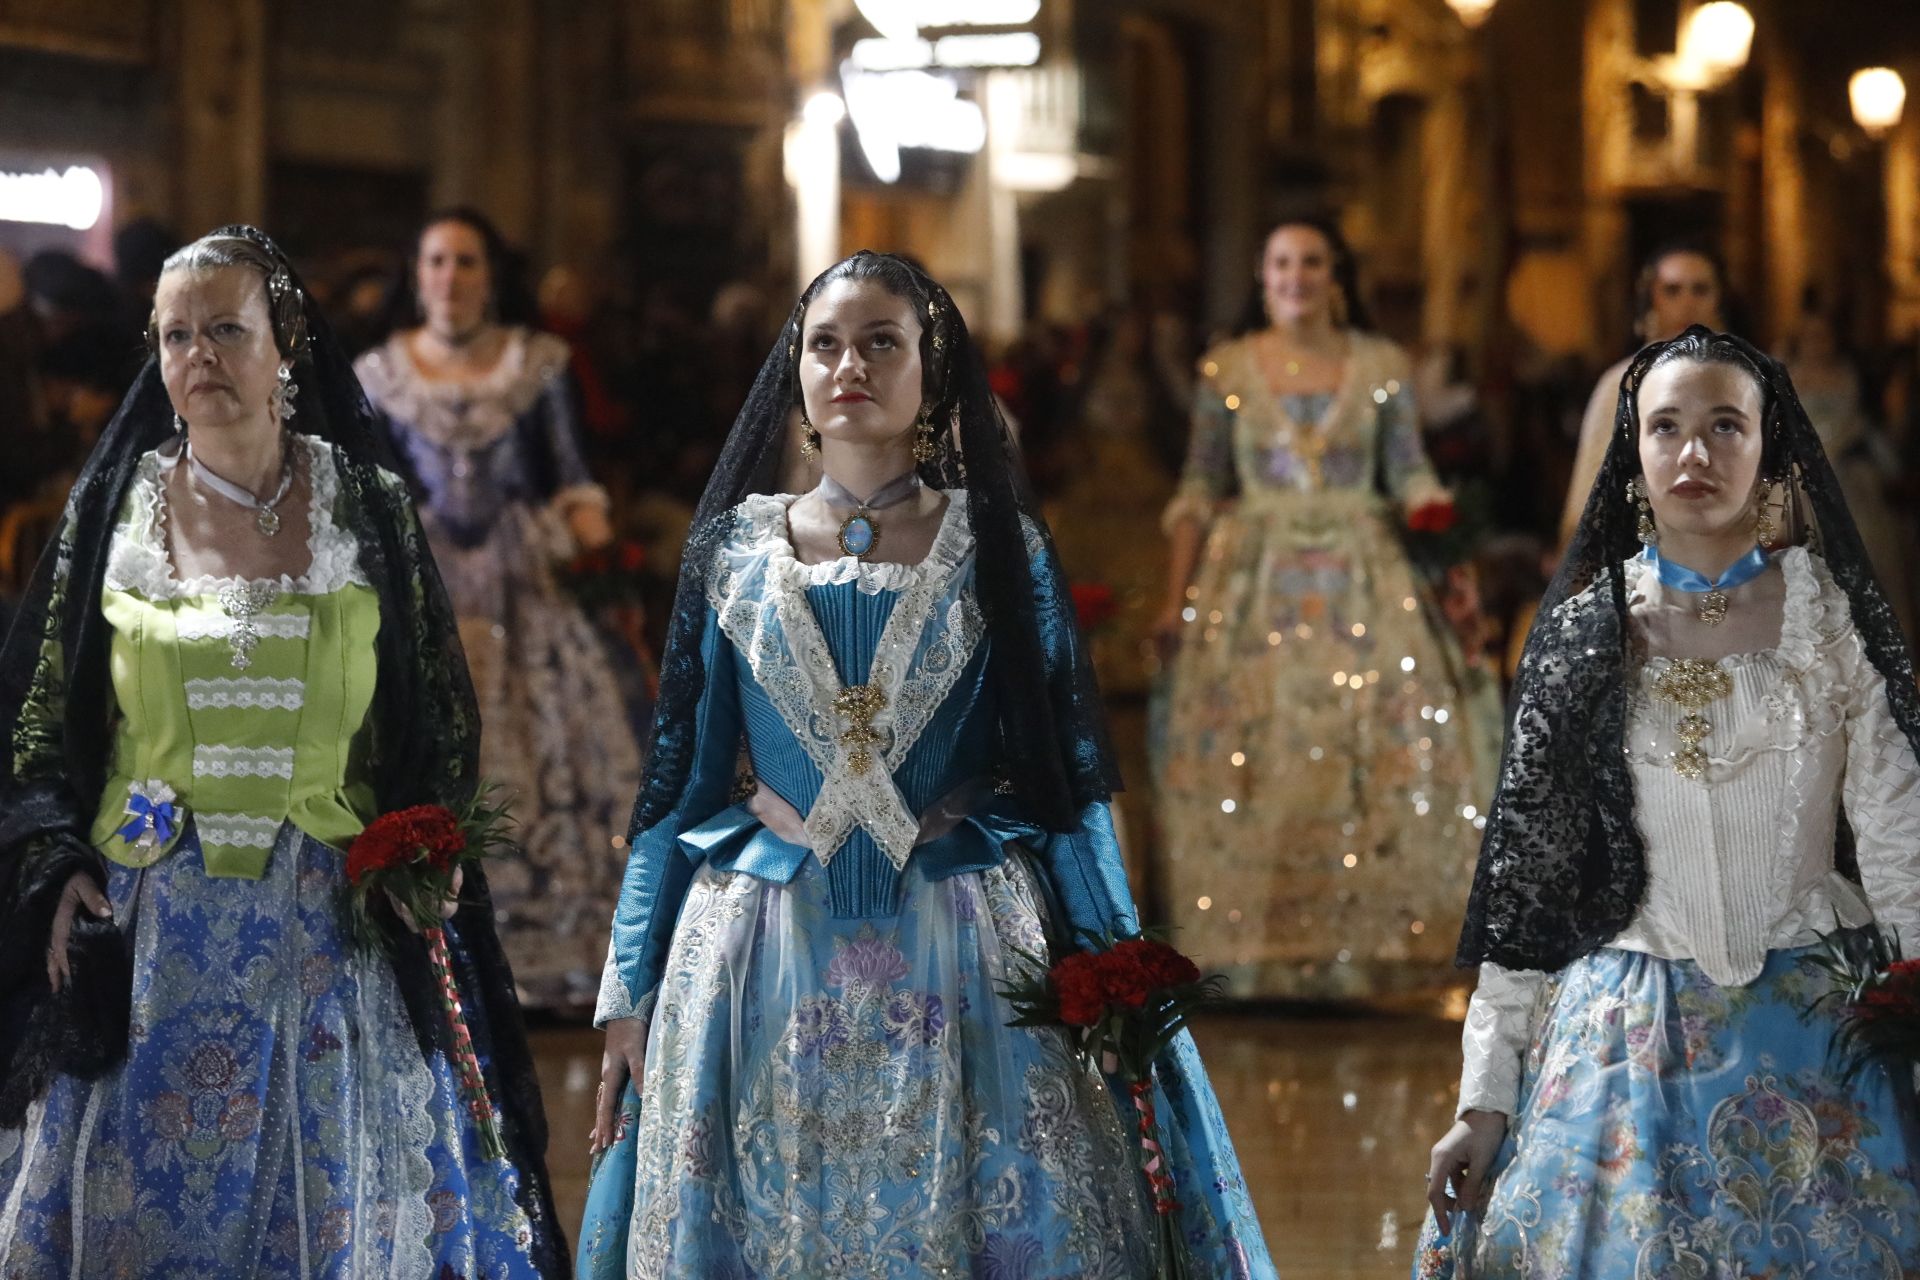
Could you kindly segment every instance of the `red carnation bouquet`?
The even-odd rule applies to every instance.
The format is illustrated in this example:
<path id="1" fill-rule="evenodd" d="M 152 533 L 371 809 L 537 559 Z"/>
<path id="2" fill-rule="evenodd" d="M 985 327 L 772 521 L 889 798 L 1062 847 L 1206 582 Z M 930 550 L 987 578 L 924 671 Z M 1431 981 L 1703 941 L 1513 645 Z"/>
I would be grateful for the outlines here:
<path id="1" fill-rule="evenodd" d="M 1802 957 L 1802 963 L 1830 974 L 1835 986 L 1809 1006 L 1805 1017 L 1837 1005 L 1838 1021 L 1830 1048 L 1843 1083 L 1850 1083 L 1873 1063 L 1886 1063 L 1897 1089 L 1912 1089 L 1913 1068 L 1920 1065 L 1920 959 L 1904 959 L 1898 938 L 1875 925 L 1856 930 L 1839 928 L 1821 936 L 1819 950 Z"/>
<path id="2" fill-rule="evenodd" d="M 1104 583 L 1076 583 L 1069 586 L 1079 628 L 1083 634 L 1092 634 L 1117 616 L 1120 609 L 1112 587 Z"/>
<path id="3" fill-rule="evenodd" d="M 646 547 L 637 542 L 622 539 L 600 549 L 580 553 L 560 567 L 557 578 L 585 612 L 594 613 L 605 607 L 619 607 L 638 603 L 642 599 L 647 561 Z"/>
<path id="4" fill-rule="evenodd" d="M 1064 1027 L 1074 1046 L 1107 1072 L 1123 1079 L 1137 1111 L 1142 1163 L 1158 1225 L 1161 1278 L 1175 1280 L 1191 1273 L 1176 1221 L 1176 1189 L 1160 1139 L 1153 1094 L 1153 1063 L 1196 1011 L 1220 1001 L 1226 983 L 1223 976 L 1204 977 L 1192 961 L 1165 941 L 1160 930 L 1122 936 L 1081 934 L 1086 949 L 1065 954 L 1049 968 L 1041 958 L 1015 950 L 1030 965 L 1027 979 L 999 987 L 1017 1015 L 1007 1025 Z"/>
<path id="5" fill-rule="evenodd" d="M 442 924 L 441 904 L 456 896 L 460 868 L 501 852 L 508 843 L 505 809 L 491 802 L 491 788 L 484 786 L 460 813 L 440 805 L 419 805 L 381 815 L 349 845 L 346 868 L 355 938 L 369 951 L 383 950 L 387 939 L 373 907 L 383 897 L 425 939 L 443 1012 L 448 1018 L 454 1067 L 460 1079 L 462 1098 L 474 1121 L 483 1158 L 499 1159 L 506 1153 L 461 1006 Z"/>

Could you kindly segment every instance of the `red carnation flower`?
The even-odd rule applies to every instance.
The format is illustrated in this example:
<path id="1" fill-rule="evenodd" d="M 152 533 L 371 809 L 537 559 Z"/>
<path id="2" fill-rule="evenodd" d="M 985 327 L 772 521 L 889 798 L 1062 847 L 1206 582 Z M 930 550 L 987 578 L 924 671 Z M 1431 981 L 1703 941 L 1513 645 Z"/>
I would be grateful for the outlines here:
<path id="1" fill-rule="evenodd" d="M 1049 977 L 1058 995 L 1061 1021 L 1070 1026 L 1089 1027 L 1098 1023 L 1104 1008 L 1105 998 L 1104 985 L 1097 957 L 1083 953 L 1073 953 L 1064 957 L 1052 967 Z"/>
<path id="2" fill-rule="evenodd" d="M 1436 501 L 1423 504 L 1410 513 L 1407 520 L 1407 526 L 1412 532 L 1442 535 L 1452 529 L 1457 519 L 1457 513 L 1452 501 Z"/>
<path id="3" fill-rule="evenodd" d="M 1119 611 L 1113 590 L 1109 585 L 1102 583 L 1084 583 L 1070 585 L 1070 591 L 1079 627 L 1083 632 L 1095 630 L 1113 618 Z"/>
<path id="4" fill-rule="evenodd" d="M 347 866 L 348 881 L 357 883 L 371 875 L 423 860 L 436 872 L 448 871 L 466 850 L 467 842 L 458 817 L 441 805 L 420 805 L 383 815 L 362 831 L 349 847 Z"/>

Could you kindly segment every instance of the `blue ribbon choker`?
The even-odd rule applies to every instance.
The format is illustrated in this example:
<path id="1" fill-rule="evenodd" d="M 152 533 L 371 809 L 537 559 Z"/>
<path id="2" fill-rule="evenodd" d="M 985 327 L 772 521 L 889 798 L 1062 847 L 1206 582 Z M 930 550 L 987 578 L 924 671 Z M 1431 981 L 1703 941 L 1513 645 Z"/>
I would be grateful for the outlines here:
<path id="1" fill-rule="evenodd" d="M 1717 626 L 1725 617 L 1729 606 L 1725 592 L 1751 581 L 1765 571 L 1770 563 L 1767 551 L 1758 545 L 1731 565 L 1716 579 L 1710 579 L 1700 572 L 1663 557 L 1657 547 L 1649 545 L 1642 554 L 1641 559 L 1653 567 L 1661 583 L 1669 589 L 1704 595 L 1697 612 L 1700 620 L 1710 626 Z"/>

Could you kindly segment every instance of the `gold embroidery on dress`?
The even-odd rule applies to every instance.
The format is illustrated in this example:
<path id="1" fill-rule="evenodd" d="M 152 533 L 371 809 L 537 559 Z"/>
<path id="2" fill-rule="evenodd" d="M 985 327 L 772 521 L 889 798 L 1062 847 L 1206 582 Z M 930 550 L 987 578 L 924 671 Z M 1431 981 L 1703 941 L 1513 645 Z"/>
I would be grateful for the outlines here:
<path id="1" fill-rule="evenodd" d="M 1676 773 L 1690 780 L 1699 780 L 1705 774 L 1707 755 L 1702 744 L 1711 731 L 1711 725 L 1699 712 L 1732 692 L 1732 677 L 1714 662 L 1698 659 L 1676 659 L 1655 680 L 1653 688 L 1657 697 L 1681 707 L 1685 712 L 1675 730 L 1683 745 L 1673 753 L 1672 762 Z"/>
<path id="2" fill-rule="evenodd" d="M 888 705 L 885 693 L 876 685 L 865 684 L 846 687 L 834 699 L 834 711 L 849 722 L 839 735 L 842 745 L 849 749 L 847 760 L 848 767 L 855 776 L 867 774 L 874 762 L 873 749 L 883 741 L 883 735 L 872 727 L 872 720 Z"/>

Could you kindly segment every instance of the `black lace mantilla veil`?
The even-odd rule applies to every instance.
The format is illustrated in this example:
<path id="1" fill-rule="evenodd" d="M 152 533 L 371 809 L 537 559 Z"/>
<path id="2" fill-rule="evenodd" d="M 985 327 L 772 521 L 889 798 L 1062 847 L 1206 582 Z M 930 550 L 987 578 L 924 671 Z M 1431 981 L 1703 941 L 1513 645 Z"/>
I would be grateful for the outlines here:
<path id="1" fill-rule="evenodd" d="M 1637 389 L 1663 352 L 1678 343 L 1707 343 L 1714 357 L 1745 365 L 1760 379 L 1763 390 L 1765 475 L 1791 471 L 1794 525 L 1845 593 L 1866 654 L 1884 678 L 1894 719 L 1920 754 L 1920 698 L 1916 697 L 1913 667 L 1897 621 L 1877 582 L 1831 466 L 1783 365 L 1736 337 L 1695 327 L 1672 342 L 1649 346 L 1635 358 L 1622 379 L 1612 439 L 1574 539 L 1536 617 L 1521 662 L 1499 782 L 1487 825 L 1456 959 L 1464 966 L 1490 961 L 1509 968 L 1553 971 L 1603 945 L 1629 925 L 1646 888 L 1645 856 L 1624 747 L 1631 658 L 1624 564 L 1641 550 L 1626 485 L 1639 473 Z M 1842 816 L 1840 862 L 1849 865 L 1851 839 Z"/>
<path id="2" fill-rule="evenodd" d="M 1108 798 L 1119 785 L 1102 706 L 1057 556 L 1028 486 L 1017 448 L 988 385 L 985 364 L 948 292 L 906 259 L 863 251 L 818 276 L 803 293 L 756 377 L 699 504 L 684 559 L 661 669 L 661 687 L 647 775 L 635 804 L 633 835 L 666 818 L 681 797 L 694 756 L 695 711 L 706 679 L 700 650 L 708 612 L 707 585 L 717 552 L 735 528 L 735 507 L 751 494 L 774 493 L 799 396 L 800 329 L 808 304 L 824 283 L 843 273 L 877 279 L 915 304 L 924 326 L 921 342 L 931 421 L 949 428 L 937 435 L 937 456 L 919 468 L 926 484 L 966 491 L 977 548 L 975 585 L 994 655 L 990 671 L 1001 719 L 1000 761 L 1033 820 L 1052 831 L 1074 831 L 1085 805 Z"/>
<path id="3" fill-rule="evenodd" d="M 150 358 L 81 472 L 0 654 L 0 1126 L 19 1126 L 26 1107 L 60 1072 L 96 1079 L 125 1057 L 131 965 L 118 926 L 77 913 L 70 957 L 75 979 L 58 996 L 50 993 L 43 957 L 57 896 L 74 871 L 87 871 L 104 887 L 106 864 L 88 841 L 108 771 L 113 697 L 108 661 L 111 630 L 99 606 L 113 528 L 139 459 L 175 434 L 174 418 L 156 359 Z M 361 565 L 380 600 L 372 775 L 381 812 L 424 802 L 459 806 L 477 787 L 479 717 L 452 611 L 409 496 L 393 475 L 352 364 L 277 245 L 255 228 L 229 225 L 212 235 L 253 241 L 279 266 L 268 286 L 278 334 L 305 332 L 293 351 L 297 429 L 333 445 L 346 522 L 359 541 Z M 503 1111 L 508 1149 L 525 1176 L 520 1198 L 534 1225 L 545 1274 L 567 1270 L 565 1240 L 555 1224 L 544 1159 L 547 1136 L 539 1089 L 505 958 L 494 929 L 484 875 L 470 869 L 454 924 L 464 981 L 481 1005 L 474 1030 L 491 1056 L 490 1092 Z M 389 930 L 399 981 L 423 1050 L 446 1039 L 424 943 L 394 922 Z"/>

